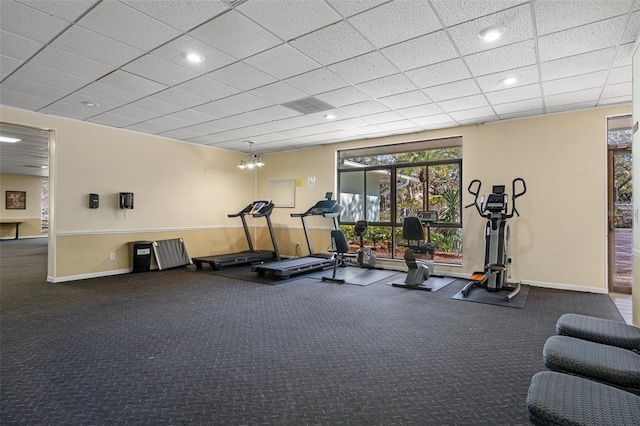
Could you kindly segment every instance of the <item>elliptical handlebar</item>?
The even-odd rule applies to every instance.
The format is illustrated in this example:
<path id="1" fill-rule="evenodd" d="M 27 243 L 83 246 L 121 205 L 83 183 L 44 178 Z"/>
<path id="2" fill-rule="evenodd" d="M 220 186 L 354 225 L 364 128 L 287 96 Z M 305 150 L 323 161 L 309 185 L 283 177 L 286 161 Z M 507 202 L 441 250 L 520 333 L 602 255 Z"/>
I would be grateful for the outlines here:
<path id="1" fill-rule="evenodd" d="M 504 214 L 504 218 L 511 218 L 515 215 L 520 216 L 515 204 L 515 200 L 525 194 L 527 190 L 526 183 L 523 178 L 515 178 L 512 182 L 512 208 L 510 214 Z M 474 199 L 473 203 L 466 205 L 465 208 L 475 206 L 476 209 L 481 217 L 487 218 L 491 218 L 491 213 L 484 213 L 482 208 L 478 201 L 481 185 L 481 181 L 478 179 L 473 179 L 470 183 L 467 189 L 470 194 L 474 195 Z M 522 190 L 516 193 L 516 185 L 518 182 L 521 184 Z"/>
<path id="2" fill-rule="evenodd" d="M 512 210 L 510 214 L 505 216 L 507 218 L 511 218 L 515 215 L 520 216 L 516 208 L 515 200 L 526 193 L 527 189 L 526 188 L 526 182 L 521 178 L 515 178 L 512 182 Z M 522 191 L 516 194 L 516 182 L 520 182 L 522 187 Z"/>
<path id="3" fill-rule="evenodd" d="M 470 194 L 474 195 L 474 202 L 464 207 L 467 208 L 475 206 L 478 212 L 481 217 L 489 217 L 489 214 L 483 214 L 480 206 L 478 203 L 478 199 L 480 191 L 481 185 L 481 181 L 478 179 L 473 179 L 470 183 L 467 189 Z M 477 183 L 477 187 L 473 191 L 472 187 Z"/>

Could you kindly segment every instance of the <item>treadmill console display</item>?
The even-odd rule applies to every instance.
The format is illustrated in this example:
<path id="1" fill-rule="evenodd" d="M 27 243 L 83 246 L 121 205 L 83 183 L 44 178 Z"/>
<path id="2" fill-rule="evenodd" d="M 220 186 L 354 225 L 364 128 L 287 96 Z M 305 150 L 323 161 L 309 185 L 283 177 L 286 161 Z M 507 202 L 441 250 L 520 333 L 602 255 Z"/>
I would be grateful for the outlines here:
<path id="1" fill-rule="evenodd" d="M 331 213 L 338 205 L 336 200 L 322 200 L 317 203 L 310 209 L 307 212 L 308 215 L 322 215 L 326 213 Z"/>

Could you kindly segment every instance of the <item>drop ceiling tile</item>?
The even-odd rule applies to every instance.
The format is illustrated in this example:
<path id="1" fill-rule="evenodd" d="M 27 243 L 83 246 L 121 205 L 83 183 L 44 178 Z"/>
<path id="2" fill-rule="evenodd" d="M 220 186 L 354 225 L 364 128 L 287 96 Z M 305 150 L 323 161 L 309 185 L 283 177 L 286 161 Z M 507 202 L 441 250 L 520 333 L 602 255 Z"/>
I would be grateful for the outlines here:
<path id="1" fill-rule="evenodd" d="M 143 133 L 155 135 L 164 132 L 163 128 L 156 125 L 145 122 L 140 122 L 142 123 L 137 123 L 124 127 L 128 130 L 135 131 Z"/>
<path id="2" fill-rule="evenodd" d="M 207 99 L 212 101 L 230 96 L 239 93 L 238 89 L 232 87 L 209 78 L 205 76 L 202 76 L 175 86 L 175 88 Z"/>
<path id="3" fill-rule="evenodd" d="M 405 71 L 449 60 L 459 56 L 455 48 L 443 30 L 430 34 L 387 47 L 381 50 L 384 55 L 402 71 Z M 407 52 L 413 52 L 408 55 Z"/>
<path id="4" fill-rule="evenodd" d="M 626 16 L 618 17 L 547 35 L 538 38 L 539 57 L 542 62 L 546 62 L 557 59 L 589 52 L 615 46 L 617 45 L 624 30 L 627 20 Z"/>
<path id="5" fill-rule="evenodd" d="M 397 74 L 358 84 L 357 87 L 364 92 L 375 98 L 389 96 L 393 94 L 406 92 L 416 90 L 417 88 L 409 79 L 402 74 Z"/>
<path id="6" fill-rule="evenodd" d="M 57 116 L 74 119 L 81 120 L 94 116 L 101 112 L 94 109 L 83 107 L 79 104 L 75 105 L 60 101 L 49 105 L 48 105 L 37 112 L 44 114 Z"/>
<path id="7" fill-rule="evenodd" d="M 67 92 L 64 90 L 50 86 L 41 84 L 31 81 L 21 79 L 11 76 L 2 82 L 1 86 L 3 90 L 7 90 L 25 94 L 40 98 L 47 99 L 50 101 L 55 101 L 65 96 Z"/>
<path id="8" fill-rule="evenodd" d="M 335 107 L 340 107 L 371 100 L 371 97 L 355 87 L 350 86 L 339 89 L 323 93 L 315 96 L 318 99 Z"/>
<path id="9" fill-rule="evenodd" d="M 438 102 L 438 106 L 448 113 L 464 110 L 473 109 L 489 106 L 489 104 L 486 99 L 484 95 L 478 94 L 480 95 L 467 96 L 463 98 L 454 99 L 442 101 Z"/>
<path id="10" fill-rule="evenodd" d="M 144 51 L 88 30 L 78 26 L 74 26 L 63 33 L 49 45 L 83 57 L 115 67 L 121 66 L 142 55 Z"/>
<path id="11" fill-rule="evenodd" d="M 533 99 L 530 99 L 496 105 L 493 105 L 493 108 L 497 114 L 501 117 L 506 115 L 511 114 L 519 113 L 529 111 L 542 111 L 543 105 L 542 98 L 537 98 Z"/>
<path id="12" fill-rule="evenodd" d="M 238 62 L 207 74 L 207 77 L 236 88 L 240 90 L 248 90 L 268 84 L 277 80 L 275 78 L 243 62 Z"/>
<path id="13" fill-rule="evenodd" d="M 69 22 L 75 21 L 80 16 L 87 10 L 95 5 L 99 0 L 75 1 L 59 1 L 55 2 L 47 0 L 17 0 L 18 2 Z"/>
<path id="14" fill-rule="evenodd" d="M 198 73 L 170 62 L 164 60 L 154 55 L 145 55 L 122 67 L 122 69 L 131 73 L 159 83 L 168 86 L 172 86 L 197 77 Z"/>
<path id="15" fill-rule="evenodd" d="M 405 72 L 405 75 L 420 88 L 430 87 L 461 80 L 468 79 L 471 75 L 463 61 L 459 58 L 419 68 Z"/>
<path id="16" fill-rule="evenodd" d="M 184 35 L 152 51 L 151 54 L 179 66 L 190 70 L 202 75 L 230 64 L 237 61 L 233 57 L 207 44 L 188 35 Z M 205 58 L 203 62 L 199 63 L 192 63 L 185 58 L 188 53 L 197 53 Z"/>
<path id="17" fill-rule="evenodd" d="M 184 141 L 201 135 L 198 133 L 183 129 L 176 129 L 174 130 L 170 130 L 166 132 L 159 133 L 158 136 L 160 136 L 177 140 Z"/>
<path id="18" fill-rule="evenodd" d="M 629 9 L 629 3 L 625 1 L 611 0 L 561 1 L 547 0 L 534 2 L 537 32 L 540 36 L 569 29 L 627 13 Z"/>
<path id="19" fill-rule="evenodd" d="M 0 80 L 5 78 L 13 72 L 21 65 L 23 64 L 23 61 L 16 59 L 11 58 L 0 54 Z"/>
<path id="20" fill-rule="evenodd" d="M 464 121 L 470 120 L 472 121 L 480 119 L 483 121 L 493 121 L 497 118 L 492 108 L 488 106 L 484 107 L 453 112 L 449 114 L 453 119 L 459 122 Z"/>
<path id="21" fill-rule="evenodd" d="M 625 95 L 625 96 L 610 98 L 601 98 L 598 103 L 598 106 L 610 105 L 626 103 L 631 103 L 632 101 L 632 96 L 630 95 Z"/>
<path id="22" fill-rule="evenodd" d="M 90 83 L 90 80 L 83 79 L 47 68 L 27 63 L 14 73 L 13 76 L 23 80 L 41 84 L 47 86 L 54 87 L 69 92 L 74 91 Z"/>
<path id="23" fill-rule="evenodd" d="M 131 107 L 132 106 L 124 106 L 117 108 L 111 109 L 109 112 L 119 116 L 130 117 L 137 120 L 139 122 L 150 120 L 158 117 L 165 114 L 158 113 Z"/>
<path id="24" fill-rule="evenodd" d="M 499 117 L 502 120 L 506 120 L 527 117 L 533 117 L 543 115 L 544 109 L 540 108 L 540 109 L 521 111 L 510 113 L 500 114 Z"/>
<path id="25" fill-rule="evenodd" d="M 564 105 L 575 104 L 587 104 L 591 107 L 595 107 L 601 92 L 601 88 L 595 88 L 580 91 L 546 96 L 544 98 L 545 105 L 547 108 Z"/>
<path id="26" fill-rule="evenodd" d="M 32 40 L 43 43 L 47 43 L 65 28 L 69 23 L 64 20 L 16 2 L 3 0 L 0 4 L 0 27 L 4 31 Z"/>
<path id="27" fill-rule="evenodd" d="M 199 112 L 219 117 L 226 117 L 237 114 L 262 108 L 271 105 L 270 103 L 262 99 L 247 93 L 242 93 L 192 108 L 193 109 Z"/>
<path id="28" fill-rule="evenodd" d="M 78 95 L 89 101 L 103 103 L 100 101 L 105 101 L 120 105 L 128 103 L 140 98 L 141 95 L 124 90 L 118 89 L 114 87 L 99 83 L 92 83 L 76 92 L 74 95 Z"/>
<path id="29" fill-rule="evenodd" d="M 258 109 L 251 112 L 272 121 L 274 120 L 278 120 L 295 116 L 300 115 L 300 113 L 280 105 L 275 105 L 259 109 Z"/>
<path id="30" fill-rule="evenodd" d="M 108 65 L 67 52 L 50 46 L 40 51 L 36 57 L 31 60 L 32 64 L 47 68 L 91 81 L 96 80 L 114 70 L 114 68 Z"/>
<path id="31" fill-rule="evenodd" d="M 172 103 L 183 108 L 189 108 L 209 102 L 209 99 L 172 87 L 163 91 L 151 95 L 151 98 L 168 103 Z"/>
<path id="32" fill-rule="evenodd" d="M 305 93 L 296 88 L 281 81 L 280 81 L 248 91 L 248 93 L 266 100 L 275 104 L 280 104 L 307 97 Z"/>
<path id="33" fill-rule="evenodd" d="M 386 112 L 375 113 L 377 114 L 366 115 L 359 117 L 371 124 L 377 125 L 378 126 L 382 123 L 386 123 L 395 121 L 399 121 L 405 119 L 401 115 L 394 111 L 384 111 Z"/>
<path id="34" fill-rule="evenodd" d="M 486 93 L 499 90 L 503 90 L 507 87 L 501 82 L 508 77 L 517 77 L 517 85 L 522 86 L 538 83 L 539 82 L 538 67 L 534 65 L 530 66 L 502 71 L 498 73 L 481 76 L 476 78 L 476 80 L 482 91 Z"/>
<path id="35" fill-rule="evenodd" d="M 181 32 L 122 3 L 114 1 L 100 3 L 78 21 L 77 25 L 148 52 L 159 45 L 179 36 Z"/>
<path id="36" fill-rule="evenodd" d="M 160 116 L 173 113 L 178 111 L 182 109 L 182 108 L 171 103 L 164 102 L 148 97 L 137 100 L 127 105 L 133 108 L 141 109 L 148 112 L 154 113 Z"/>
<path id="37" fill-rule="evenodd" d="M 301 37 L 290 42 L 292 46 L 316 61 L 323 65 L 329 65 L 349 58 L 367 53 L 373 50 L 372 45 L 350 26 L 344 22 L 339 23 L 329 26 Z"/>
<path id="38" fill-rule="evenodd" d="M 186 110 L 179 111 L 166 116 L 165 117 L 176 119 L 185 122 L 189 123 L 190 125 L 194 124 L 198 124 L 210 121 L 216 118 L 210 115 L 201 113 L 190 109 L 184 109 Z"/>
<path id="39" fill-rule="evenodd" d="M 349 114 L 356 116 L 361 116 L 374 114 L 386 111 L 389 111 L 389 108 L 382 104 L 374 100 L 366 101 L 341 107 L 339 108 Z"/>
<path id="40" fill-rule="evenodd" d="M 389 131 L 402 131 L 402 133 L 413 132 L 417 132 L 422 130 L 422 128 L 418 126 L 410 120 L 401 120 L 399 121 L 386 123 L 382 123 L 378 125 L 382 130 Z"/>
<path id="41" fill-rule="evenodd" d="M 349 17 L 379 5 L 386 2 L 388 0 L 361 0 L 357 1 L 349 0 L 327 0 L 328 3 L 340 13 L 343 17 Z"/>
<path id="42" fill-rule="evenodd" d="M 4 31 L 0 31 L 0 48 L 2 52 L 2 55 L 8 57 L 22 61 L 29 59 L 32 56 L 40 49 L 44 46 L 42 43 Z"/>
<path id="43" fill-rule="evenodd" d="M 238 6 L 236 10 L 247 16 L 252 20 L 278 36 L 283 40 L 287 41 L 339 21 L 342 18 L 321 0 L 307 0 L 303 2 L 294 2 L 287 0 L 272 0 L 267 2 L 246 2 Z"/>
<path id="44" fill-rule="evenodd" d="M 571 111 L 574 111 L 582 109 L 593 108 L 594 106 L 593 101 L 588 101 L 586 102 L 579 102 L 561 105 L 549 107 L 545 107 L 545 112 L 548 114 Z"/>
<path id="45" fill-rule="evenodd" d="M 349 19 L 350 23 L 361 33 L 378 48 L 384 47 L 404 41 L 442 29 L 442 26 L 433 12 L 428 2 L 391 2 L 366 11 Z"/>
<path id="46" fill-rule="evenodd" d="M 613 84 L 632 81 L 632 66 L 630 65 L 611 69 L 608 77 L 607 78 L 607 84 Z"/>
<path id="47" fill-rule="evenodd" d="M 402 93 L 385 97 L 378 98 L 378 101 L 383 104 L 394 110 L 404 108 L 431 103 L 431 101 L 422 91 L 418 90 Z"/>
<path id="48" fill-rule="evenodd" d="M 263 149 L 263 144 L 278 141 L 282 141 L 290 139 L 284 135 L 276 133 L 268 133 L 266 134 L 258 135 L 251 138 L 256 144 L 257 148 L 260 152 L 264 152 Z"/>
<path id="49" fill-rule="evenodd" d="M 549 81 L 543 82 L 544 95 L 553 95 L 562 93 L 571 92 L 598 87 L 602 87 L 604 85 L 607 75 L 607 71 L 598 71 L 600 72 L 591 73 Z"/>
<path id="50" fill-rule="evenodd" d="M 237 59 L 242 59 L 271 48 L 282 43 L 278 38 L 250 20 L 236 11 L 232 10 L 218 17 L 191 31 L 190 35 Z"/>
<path id="51" fill-rule="evenodd" d="M 86 109 L 94 112 L 89 116 L 100 114 L 116 108 L 122 104 L 128 102 L 131 98 L 130 96 L 125 99 L 119 99 L 117 91 L 112 98 L 117 98 L 118 102 L 114 102 L 115 99 L 109 100 L 97 98 L 94 94 L 88 97 L 87 92 L 95 89 L 86 88 L 70 94 L 59 101 L 60 102 L 74 106 Z M 90 102 L 98 105 L 95 106 L 87 106 L 82 102 Z M 129 94 L 124 93 L 125 96 Z"/>
<path id="52" fill-rule="evenodd" d="M 321 68 L 285 80 L 285 82 L 313 96 L 317 94 L 331 91 L 349 86 L 349 84 L 344 80 L 325 68 Z"/>
<path id="53" fill-rule="evenodd" d="M 37 110 L 51 103 L 53 100 L 37 96 L 30 95 L 21 91 L 16 91 L 7 89 L 4 84 L 0 88 L 0 97 L 2 100 L 2 105 L 28 109 Z"/>
<path id="54" fill-rule="evenodd" d="M 126 91 L 145 96 L 158 92 L 158 91 L 166 89 L 167 86 L 122 70 L 117 70 L 97 81 L 102 84 Z"/>
<path id="55" fill-rule="evenodd" d="M 631 65 L 633 50 L 635 43 L 628 43 L 619 45 L 613 62 L 612 67 L 618 67 L 622 66 Z"/>
<path id="56" fill-rule="evenodd" d="M 227 10 L 230 6 L 219 0 L 210 0 L 204 1 L 200 0 L 156 1 L 121 0 L 121 2 L 181 31 L 187 31 L 207 20 Z"/>
<path id="57" fill-rule="evenodd" d="M 370 125 L 359 127 L 351 129 L 349 131 L 355 135 L 366 137 L 377 134 L 382 132 L 382 128 L 381 130 L 378 126 Z"/>
<path id="58" fill-rule="evenodd" d="M 410 119 L 432 115 L 442 114 L 444 112 L 438 105 L 434 103 L 419 105 L 407 108 L 398 109 L 397 112 L 406 118 Z"/>
<path id="59" fill-rule="evenodd" d="M 318 119 L 311 118 L 305 115 L 296 116 L 266 123 L 259 124 L 258 127 L 262 129 L 266 130 L 270 132 L 280 132 L 284 130 L 288 130 L 297 128 L 319 124 Z"/>
<path id="60" fill-rule="evenodd" d="M 333 123 L 340 129 L 349 130 L 362 127 L 368 126 L 371 124 L 366 121 L 359 118 L 348 118 L 344 119 L 339 119 Z"/>
<path id="61" fill-rule="evenodd" d="M 560 59 L 553 61 L 541 63 L 540 68 L 543 81 L 552 80 L 587 73 L 608 69 L 615 54 L 615 48 L 608 48 L 575 56 L 573 57 Z"/>
<path id="62" fill-rule="evenodd" d="M 334 64 L 327 68 L 350 83 L 355 84 L 398 73 L 396 67 L 380 53 L 378 51 L 369 53 Z"/>
<path id="63" fill-rule="evenodd" d="M 451 117 L 447 114 L 439 114 L 422 117 L 417 117 L 410 120 L 421 127 L 431 128 L 431 126 L 443 124 L 446 125 L 452 125 L 452 126 L 456 124 Z"/>
<path id="64" fill-rule="evenodd" d="M 254 126 L 269 121 L 269 119 L 264 117 L 264 116 L 257 113 L 262 110 L 257 110 L 252 112 L 248 112 L 232 116 L 227 119 L 230 122 L 235 123 L 239 127 L 250 126 Z"/>
<path id="65" fill-rule="evenodd" d="M 458 0 L 454 1 L 448 0 L 433 0 L 432 3 L 435 10 L 446 25 L 449 26 L 468 21 L 503 10 L 507 9 L 526 2 L 525 0 L 485 0 L 481 1 L 473 0 Z"/>
<path id="66" fill-rule="evenodd" d="M 224 130 L 213 124 L 215 121 L 210 121 L 208 122 L 202 123 L 190 126 L 183 128 L 184 130 L 194 132 L 200 134 L 210 134 L 217 133 Z"/>
<path id="67" fill-rule="evenodd" d="M 525 4 L 520 6 L 509 9 L 455 26 L 449 28 L 448 31 L 459 50 L 463 56 L 531 39 L 535 36 L 534 35 L 532 24 L 531 9 L 529 4 Z M 485 29 L 494 26 L 500 26 L 504 28 L 503 36 L 493 42 L 487 42 L 478 37 L 479 33 Z"/>
<path id="68" fill-rule="evenodd" d="M 534 43 L 533 39 L 521 42 L 469 55 L 464 58 L 474 76 L 479 76 L 496 73 L 502 71 L 528 66 L 536 63 L 536 56 Z"/>
<path id="69" fill-rule="evenodd" d="M 629 21 L 621 39 L 620 43 L 626 43 L 635 42 L 637 39 L 637 35 L 640 34 L 640 11 L 636 11 L 629 16 Z"/>
<path id="70" fill-rule="evenodd" d="M 541 88 L 539 84 L 531 84 L 533 85 L 520 86 L 488 93 L 485 95 L 492 105 L 504 103 L 516 102 L 517 101 L 535 98 L 542 96 Z"/>
<path id="71" fill-rule="evenodd" d="M 159 127 L 165 130 L 162 131 L 165 131 L 182 128 L 189 126 L 197 123 L 194 123 L 176 118 L 170 115 L 167 115 L 146 121 L 146 123 Z"/>
<path id="72" fill-rule="evenodd" d="M 601 98 L 605 99 L 607 98 L 622 97 L 630 95 L 632 92 L 632 85 L 631 80 L 627 82 L 607 85 L 604 89 L 602 93 Z"/>
<path id="73" fill-rule="evenodd" d="M 320 68 L 320 64 L 300 52 L 287 44 L 282 44 L 273 48 L 243 60 L 248 64 L 267 73 L 268 74 L 279 79 L 284 79 L 316 69 Z"/>
<path id="74" fill-rule="evenodd" d="M 439 101 L 464 97 L 479 94 L 480 91 L 476 83 L 473 79 L 464 80 L 424 89 L 425 93 L 434 101 Z"/>
<path id="75" fill-rule="evenodd" d="M 100 124 L 112 127 L 120 128 L 129 126 L 134 124 L 138 121 L 133 118 L 116 115 L 108 112 L 90 118 L 86 120 L 93 123 Z"/>

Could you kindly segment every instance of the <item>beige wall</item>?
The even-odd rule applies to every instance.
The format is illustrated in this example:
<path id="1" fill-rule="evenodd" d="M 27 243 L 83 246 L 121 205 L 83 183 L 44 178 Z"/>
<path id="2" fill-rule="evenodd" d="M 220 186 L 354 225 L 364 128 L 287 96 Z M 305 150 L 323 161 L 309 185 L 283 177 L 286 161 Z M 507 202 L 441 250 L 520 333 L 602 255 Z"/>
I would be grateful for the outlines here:
<path id="1" fill-rule="evenodd" d="M 514 178 L 521 177 L 527 181 L 527 194 L 518 200 L 518 209 L 522 216 L 511 220 L 511 252 L 513 259 L 513 279 L 534 285 L 602 293 L 607 293 L 606 234 L 606 117 L 630 113 L 630 105 L 502 122 L 493 124 L 432 131 L 419 134 L 353 142 L 265 156 L 267 166 L 258 172 L 258 195 L 268 195 L 269 180 L 296 179 L 302 184 L 296 188 L 296 207 L 292 209 L 276 209 L 272 220 L 277 224 L 278 240 L 284 251 L 292 251 L 296 241 L 304 242 L 299 220 L 289 217 L 290 210 L 301 213 L 323 197 L 326 191 L 335 191 L 336 150 L 356 147 L 462 135 L 463 139 L 463 183 L 465 190 L 471 179 L 481 179 L 484 194 L 495 184 L 510 184 Z M 440 271 L 465 276 L 483 267 L 483 221 L 473 209 L 466 209 L 463 216 L 464 262 L 463 267 L 439 267 Z M 329 244 L 329 234 L 318 230 L 331 228 L 329 220 L 315 219 L 310 225 L 319 231 L 314 233 L 314 250 L 323 251 Z M 311 176 L 315 177 L 315 188 L 309 187 L 306 180 Z M 472 203 L 472 197 L 465 192 L 463 204 Z"/>
<path id="2" fill-rule="evenodd" d="M 41 237 L 47 235 L 41 232 L 41 205 L 42 181 L 47 179 L 42 177 L 10 174 L 2 174 L 0 177 L 0 192 L 2 207 L 0 210 L 0 220 L 16 220 L 25 221 L 20 225 L 19 232 L 21 238 L 28 237 Z M 5 197 L 6 191 L 26 191 L 26 205 L 24 210 L 20 209 L 6 209 L 6 201 Z M 2 224 L 0 227 L 0 239 L 9 239 L 15 237 L 15 224 Z"/>
<path id="3" fill-rule="evenodd" d="M 463 139 L 463 184 L 465 188 L 472 179 L 482 179 L 484 193 L 494 184 L 509 184 L 515 176 L 526 179 L 528 191 L 517 203 L 523 217 L 511 219 L 513 270 L 513 279 L 536 285 L 606 293 L 606 117 L 630 113 L 630 105 L 426 132 L 419 134 L 345 143 L 262 156 L 267 166 L 257 171 L 241 171 L 235 166 L 244 155 L 104 127 L 5 108 L 1 109 L 3 121 L 56 130 L 54 174 L 52 179 L 55 196 L 55 241 L 59 245 L 50 279 L 57 281 L 126 272 L 130 266 L 128 250 L 130 241 L 183 237 L 191 257 L 244 249 L 244 238 L 237 220 L 227 218 L 227 214 L 237 211 L 254 199 L 269 198 L 269 180 L 297 179 L 295 208 L 276 208 L 272 217 L 281 251 L 285 256 L 294 254 L 295 242 L 301 242 L 304 256 L 306 249 L 300 220 L 289 215 L 303 212 L 330 191 L 336 192 L 336 150 L 355 147 L 461 135 Z M 483 267 L 482 238 L 484 222 L 473 209 L 464 211 L 464 241 L 465 261 L 462 267 L 440 268 L 444 272 L 465 276 Z M 310 217 L 309 224 L 315 251 L 325 251 L 329 243 L 330 220 Z M 135 192 L 135 209 L 126 212 L 117 208 L 116 194 L 121 191 Z M 262 221 L 256 220 L 257 248 L 270 248 L 270 242 Z M 88 194 L 93 192 L 101 195 L 101 207 L 95 211 L 88 208 Z M 116 261 L 108 261 L 109 252 L 116 252 Z M 463 204 L 471 202 L 471 196 L 465 193 Z M 309 186 L 308 177 L 315 177 L 315 186 Z"/>

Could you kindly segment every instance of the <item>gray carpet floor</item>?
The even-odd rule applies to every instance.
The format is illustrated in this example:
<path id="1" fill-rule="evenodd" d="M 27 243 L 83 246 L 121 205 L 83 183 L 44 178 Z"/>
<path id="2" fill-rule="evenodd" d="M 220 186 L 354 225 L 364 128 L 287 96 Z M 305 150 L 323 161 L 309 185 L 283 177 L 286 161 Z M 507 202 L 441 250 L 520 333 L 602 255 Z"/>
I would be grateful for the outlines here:
<path id="1" fill-rule="evenodd" d="M 531 287 L 522 310 L 479 303 L 465 303 L 451 299 L 466 282 L 460 279 L 437 292 L 407 291 L 378 282 L 368 286 L 336 285 L 305 277 L 274 286 L 197 272 L 193 266 L 56 284 L 46 283 L 46 240 L 1 241 L 0 247 L 0 424 L 36 425 L 193 424 L 220 425 L 528 425 L 525 398 L 532 374 L 543 369 L 542 348 L 561 313 L 573 312 L 622 321 L 609 296 Z"/>

